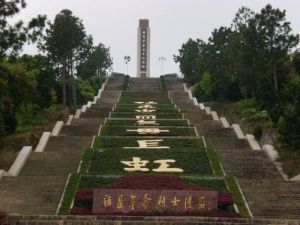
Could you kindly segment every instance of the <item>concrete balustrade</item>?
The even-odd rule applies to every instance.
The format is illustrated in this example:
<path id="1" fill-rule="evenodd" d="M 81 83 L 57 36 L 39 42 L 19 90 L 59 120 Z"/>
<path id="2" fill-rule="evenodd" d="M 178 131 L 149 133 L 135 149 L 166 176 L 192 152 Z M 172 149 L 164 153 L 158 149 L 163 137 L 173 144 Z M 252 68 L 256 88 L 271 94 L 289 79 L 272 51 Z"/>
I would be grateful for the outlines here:
<path id="1" fill-rule="evenodd" d="M 24 146 L 20 152 L 19 152 L 17 157 L 12 165 L 9 170 L 9 171 L 7 172 L 13 176 L 17 176 L 19 175 L 27 160 L 30 156 L 32 152 L 32 147 L 30 146 Z"/>
<path id="2" fill-rule="evenodd" d="M 183 83 L 183 87 L 185 92 L 187 92 L 188 91 L 186 83 Z"/>
<path id="3" fill-rule="evenodd" d="M 102 94 L 102 89 L 103 88 L 99 89 L 97 96 L 98 100 L 101 96 Z"/>
<path id="4" fill-rule="evenodd" d="M 300 174 L 296 176 L 294 176 L 294 177 L 289 180 L 291 181 L 295 181 L 299 182 L 300 180 Z"/>
<path id="5" fill-rule="evenodd" d="M 224 128 L 230 128 L 230 126 L 226 118 L 224 117 L 220 117 L 220 120 Z"/>
<path id="6" fill-rule="evenodd" d="M 211 113 L 213 120 L 218 121 L 219 119 L 219 117 L 216 111 L 212 111 Z"/>
<path id="7" fill-rule="evenodd" d="M 194 97 L 193 96 L 193 101 L 195 106 L 199 105 L 198 104 L 198 102 L 196 98 Z"/>
<path id="8" fill-rule="evenodd" d="M 74 118 L 78 119 L 79 118 L 80 118 L 81 113 L 81 109 L 78 109 L 75 114 Z"/>
<path id="9" fill-rule="evenodd" d="M 52 131 L 51 136 L 58 136 L 64 124 L 64 122 L 62 121 L 57 121 L 57 122 L 54 127 Z"/>
<path id="10" fill-rule="evenodd" d="M 11 174 L 4 170 L 0 170 L 0 180 L 5 176 L 13 176 Z"/>
<path id="11" fill-rule="evenodd" d="M 87 103 L 87 108 L 90 108 L 91 107 L 93 102 L 89 101 Z"/>
<path id="12" fill-rule="evenodd" d="M 81 109 L 81 111 L 82 113 L 86 112 L 87 108 L 87 105 L 83 105 Z"/>
<path id="13" fill-rule="evenodd" d="M 50 138 L 51 134 L 51 132 L 43 132 L 43 133 L 40 139 L 38 144 L 35 149 L 35 152 L 43 152 Z"/>
<path id="14" fill-rule="evenodd" d="M 187 90 L 189 91 L 187 92 L 190 100 L 193 100 L 193 98 L 191 90 Z"/>
<path id="15" fill-rule="evenodd" d="M 211 114 L 211 111 L 209 107 L 206 107 L 204 108 L 207 114 Z"/>
<path id="16" fill-rule="evenodd" d="M 68 119 L 66 123 L 66 125 L 71 125 L 73 118 L 74 120 L 74 115 L 70 115 L 69 114 Z"/>
<path id="17" fill-rule="evenodd" d="M 234 131 L 239 139 L 245 139 L 246 138 L 242 130 L 238 124 L 232 124 L 232 126 L 231 126 Z"/>
<path id="18" fill-rule="evenodd" d="M 93 103 L 94 104 L 98 103 L 97 102 L 98 97 L 96 96 L 94 96 Z"/>
<path id="19" fill-rule="evenodd" d="M 273 145 L 263 145 L 262 148 L 266 153 L 273 163 L 275 161 L 279 158 L 279 155 L 278 153 L 275 149 Z"/>
<path id="20" fill-rule="evenodd" d="M 247 133 L 246 138 L 252 150 L 262 150 L 260 146 L 256 140 L 254 136 L 255 135 L 249 134 L 248 135 Z"/>
<path id="21" fill-rule="evenodd" d="M 205 110 L 205 107 L 203 103 L 199 103 L 199 106 L 201 110 Z"/>

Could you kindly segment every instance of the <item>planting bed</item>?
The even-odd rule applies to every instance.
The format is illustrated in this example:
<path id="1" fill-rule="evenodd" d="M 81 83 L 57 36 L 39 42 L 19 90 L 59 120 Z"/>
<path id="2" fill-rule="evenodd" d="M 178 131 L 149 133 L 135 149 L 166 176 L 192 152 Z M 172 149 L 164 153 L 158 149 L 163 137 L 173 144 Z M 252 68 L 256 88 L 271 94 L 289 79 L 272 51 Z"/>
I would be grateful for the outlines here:
<path id="1" fill-rule="evenodd" d="M 240 196 L 234 192 L 230 193 L 228 186 L 236 191 L 234 184 L 234 179 L 230 179 L 231 186 L 228 185 L 227 180 L 224 176 L 218 158 L 213 149 L 206 149 L 203 144 L 202 138 L 197 136 L 194 128 L 187 120 L 183 119 L 180 109 L 173 105 L 167 94 L 164 79 L 161 79 L 161 90 L 152 91 L 146 88 L 142 91 L 133 91 L 131 81 L 127 79 L 119 101 L 101 128 L 100 136 L 96 137 L 92 148 L 85 151 L 78 174 L 72 176 L 67 188 L 66 198 L 62 202 L 65 211 L 74 199 L 74 204 L 69 213 L 76 215 L 87 215 L 96 214 L 104 215 L 167 216 L 204 216 L 239 217 L 233 206 L 233 199 L 240 201 Z M 169 193 L 169 195 L 159 197 L 160 204 L 168 202 L 167 208 L 152 208 L 147 211 L 145 205 L 141 206 L 141 202 L 132 202 L 137 200 L 136 193 L 147 193 L 147 191 L 153 193 L 152 198 L 163 193 Z M 197 209 L 187 210 L 187 201 L 189 193 L 197 193 L 197 199 L 204 195 L 205 201 L 198 204 L 205 207 L 201 210 Z M 170 193 L 180 193 L 183 208 L 175 209 L 177 202 L 172 202 L 173 208 L 171 206 L 171 198 Z M 124 209 L 121 200 L 130 196 L 132 200 L 126 199 L 127 204 L 131 200 L 131 208 Z M 100 199 L 98 194 L 106 191 L 117 194 L 113 196 L 106 194 Z M 189 205 L 190 209 L 196 205 L 195 200 L 190 195 L 190 201 L 194 201 L 193 205 Z M 145 194 L 143 200 L 154 201 Z M 214 203 L 214 207 L 210 208 L 206 206 Z M 118 198 L 118 204 L 113 203 Z M 123 192 L 128 194 L 123 196 Z M 138 204 L 140 208 L 135 208 Z"/>

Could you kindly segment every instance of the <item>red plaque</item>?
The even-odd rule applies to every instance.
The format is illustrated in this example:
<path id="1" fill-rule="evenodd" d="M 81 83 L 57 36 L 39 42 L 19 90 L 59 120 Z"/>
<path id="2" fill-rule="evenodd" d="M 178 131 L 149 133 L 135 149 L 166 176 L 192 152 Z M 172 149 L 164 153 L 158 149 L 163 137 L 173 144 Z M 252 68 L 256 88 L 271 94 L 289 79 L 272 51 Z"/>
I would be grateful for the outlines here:
<path id="1" fill-rule="evenodd" d="M 217 198 L 218 194 L 216 191 L 184 190 L 141 190 L 119 189 L 94 189 L 93 194 L 93 214 L 111 214 L 122 213 L 122 214 L 131 213 L 173 212 L 205 212 L 217 209 L 218 204 L 218 200 Z"/>

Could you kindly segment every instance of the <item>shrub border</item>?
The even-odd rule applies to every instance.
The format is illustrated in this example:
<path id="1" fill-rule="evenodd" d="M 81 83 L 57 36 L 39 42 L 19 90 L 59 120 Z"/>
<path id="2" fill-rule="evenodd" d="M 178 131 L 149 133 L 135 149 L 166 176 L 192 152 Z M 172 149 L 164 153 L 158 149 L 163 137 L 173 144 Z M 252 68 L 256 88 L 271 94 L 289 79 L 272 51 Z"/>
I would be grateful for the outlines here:
<path id="1" fill-rule="evenodd" d="M 250 218 L 252 217 L 251 212 L 250 212 L 246 202 L 235 177 L 227 176 L 225 176 L 225 182 L 227 186 L 229 191 L 232 193 L 234 202 L 236 204 L 240 214 L 243 218 Z"/>
<path id="2" fill-rule="evenodd" d="M 76 192 L 77 191 L 80 180 L 81 175 L 78 173 L 74 174 L 71 174 L 69 177 L 65 190 L 63 194 L 62 201 L 57 213 L 59 215 L 68 215 L 70 211 L 71 206 Z"/>

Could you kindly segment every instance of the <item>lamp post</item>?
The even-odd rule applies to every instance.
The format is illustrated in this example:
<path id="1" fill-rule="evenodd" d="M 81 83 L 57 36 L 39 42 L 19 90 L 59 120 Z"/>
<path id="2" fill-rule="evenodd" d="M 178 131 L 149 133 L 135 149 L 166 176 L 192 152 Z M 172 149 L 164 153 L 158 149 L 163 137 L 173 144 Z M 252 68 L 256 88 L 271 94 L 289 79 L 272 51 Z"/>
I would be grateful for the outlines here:
<path id="1" fill-rule="evenodd" d="M 163 56 L 161 56 L 160 58 L 159 56 L 159 60 L 161 63 L 161 74 L 163 77 L 164 73 L 164 63 L 166 60 L 167 59 Z"/>
<path id="2" fill-rule="evenodd" d="M 131 59 L 131 57 L 129 56 L 125 56 L 124 59 L 126 65 L 126 69 L 127 73 L 126 75 L 128 75 L 128 65 Z"/>

